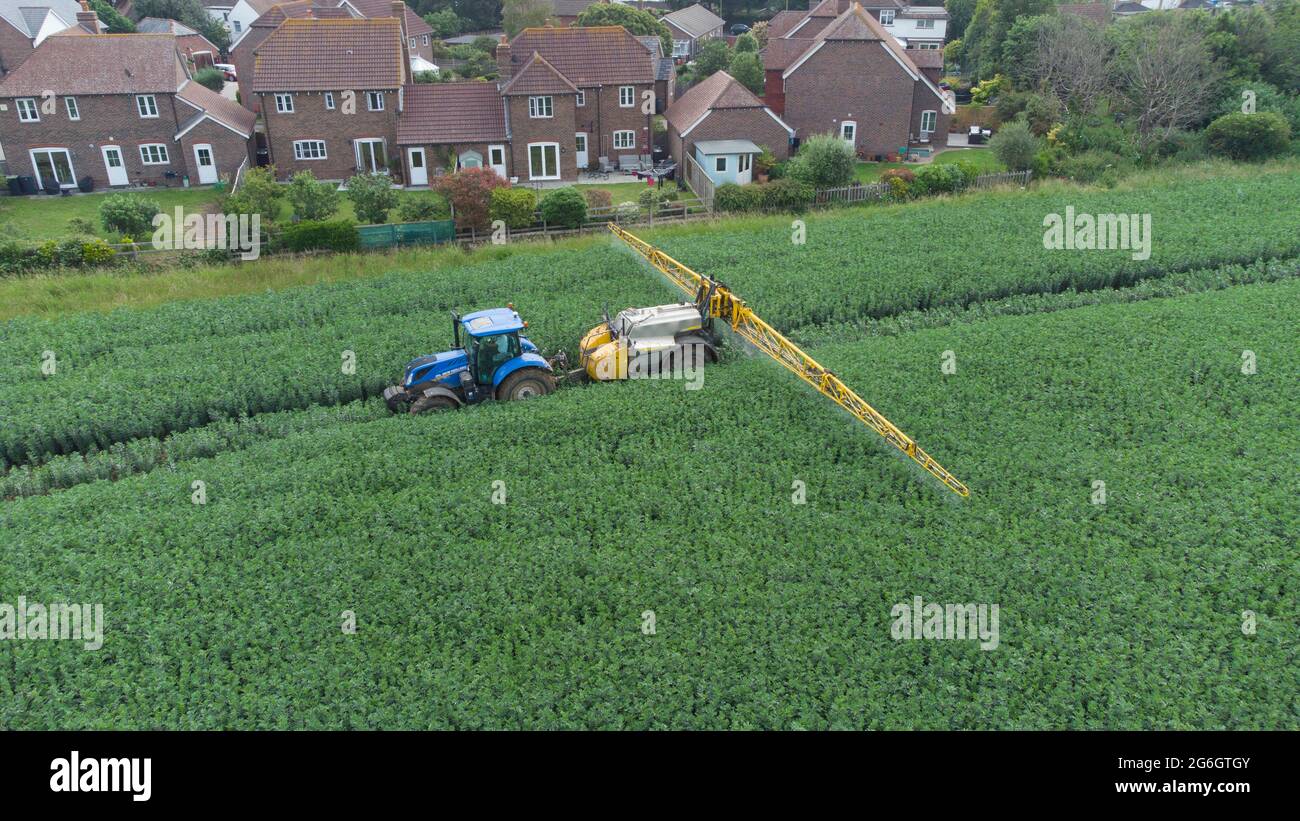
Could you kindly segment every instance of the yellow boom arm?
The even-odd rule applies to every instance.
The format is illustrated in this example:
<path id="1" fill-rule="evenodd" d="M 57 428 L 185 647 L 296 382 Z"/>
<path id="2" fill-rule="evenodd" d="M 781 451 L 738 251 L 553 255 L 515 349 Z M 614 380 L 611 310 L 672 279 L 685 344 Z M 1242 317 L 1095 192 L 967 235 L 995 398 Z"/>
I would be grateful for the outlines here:
<path id="1" fill-rule="evenodd" d="M 918 446 L 913 440 L 844 384 L 840 379 L 820 365 L 797 346 L 761 319 L 739 298 L 724 285 L 697 273 L 614 223 L 608 223 L 609 230 L 630 246 L 685 292 L 698 300 L 707 295 L 709 316 L 727 321 L 732 329 L 876 432 L 954 492 L 964 497 L 969 496 L 969 489 Z"/>

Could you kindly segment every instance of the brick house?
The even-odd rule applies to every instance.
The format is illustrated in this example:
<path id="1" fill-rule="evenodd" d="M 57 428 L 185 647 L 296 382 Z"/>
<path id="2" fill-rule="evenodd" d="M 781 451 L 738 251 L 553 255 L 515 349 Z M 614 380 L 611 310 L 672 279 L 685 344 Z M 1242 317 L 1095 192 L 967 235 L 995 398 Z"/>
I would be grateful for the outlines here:
<path id="1" fill-rule="evenodd" d="M 511 143 L 512 175 L 524 180 L 576 180 L 579 170 L 596 165 L 602 156 L 617 164 L 619 156 L 652 155 L 654 99 L 659 56 L 620 26 L 524 29 L 514 40 L 497 45 L 498 82 L 507 101 L 506 124 Z"/>
<path id="2" fill-rule="evenodd" d="M 0 83 L 0 130 L 5 136 L 9 174 L 33 176 L 41 188 L 72 188 L 87 177 L 99 188 L 143 184 L 179 187 L 187 176 L 191 183 L 205 184 L 232 177 L 249 161 L 254 117 L 239 106 L 190 80 L 173 34 L 90 34 L 80 27 L 50 37 Z M 82 11 L 80 15 L 94 27 L 94 12 Z"/>
<path id="3" fill-rule="evenodd" d="M 875 157 L 897 154 L 902 147 L 922 145 L 940 147 L 946 144 L 949 122 L 955 108 L 951 95 L 941 90 L 931 76 L 935 69 L 921 70 L 908 51 L 856 2 L 824 23 L 838 0 L 826 0 L 808 13 L 808 24 L 792 26 L 785 36 L 771 39 L 762 53 L 765 72 L 764 100 L 773 111 L 796 130 L 796 137 L 801 140 L 813 135 L 831 133 L 852 144 L 860 156 Z M 800 37 L 810 27 L 816 30 L 815 36 Z"/>
<path id="4" fill-rule="evenodd" d="M 942 6 L 912 6 L 900 0 L 859 0 L 863 9 L 906 49 L 942 50 L 949 15 Z M 824 0 L 816 4 L 807 12 L 782 12 L 775 16 L 769 26 L 769 37 L 812 38 L 849 7 L 849 0 Z"/>
<path id="5" fill-rule="evenodd" d="M 412 58 L 419 58 L 429 63 L 433 63 L 433 41 L 436 36 L 432 28 L 406 4 L 401 2 L 401 15 L 403 19 L 408 51 Z M 396 16 L 398 3 L 391 0 L 328 0 L 329 4 L 353 11 L 353 16 L 370 19 L 391 18 Z"/>
<path id="6" fill-rule="evenodd" d="M 154 33 L 171 34 L 176 37 L 177 48 L 195 70 L 210 66 L 219 61 L 220 49 L 195 30 L 175 20 L 161 18 L 145 17 L 136 23 L 136 31 L 140 33 Z"/>
<path id="7" fill-rule="evenodd" d="M 252 88 L 260 103 L 271 162 L 282 180 L 301 170 L 311 170 L 318 179 L 344 180 L 359 172 L 387 172 L 400 166 L 393 152 L 397 144 L 397 122 L 403 108 L 403 89 L 408 79 L 406 45 L 401 17 L 369 19 L 287 19 L 257 48 Z"/>
<path id="8" fill-rule="evenodd" d="M 296 0 L 274 5 L 256 19 L 244 30 L 244 35 L 230 48 L 230 63 L 235 66 L 239 92 L 239 101 L 247 108 L 255 112 L 260 112 L 259 99 L 252 89 L 252 83 L 255 70 L 256 49 L 287 19 L 353 19 L 355 15 L 345 8 L 316 6 L 311 0 Z"/>
<path id="9" fill-rule="evenodd" d="M 78 24 L 77 14 L 84 10 L 76 0 L 0 0 L 0 77 L 18 68 L 41 42 L 51 35 L 64 31 Z"/>
<path id="10" fill-rule="evenodd" d="M 670 152 L 678 163 L 685 164 L 685 157 L 697 155 L 693 146 L 698 142 L 726 140 L 746 140 L 761 148 L 769 149 L 779 161 L 789 157 L 789 144 L 795 132 L 761 100 L 725 71 L 719 71 L 687 90 L 668 110 L 666 114 Z"/>
<path id="11" fill-rule="evenodd" d="M 408 85 L 404 90 L 405 104 L 397 126 L 397 145 L 401 148 L 406 180 L 412 186 L 427 185 L 434 177 L 464 168 L 487 167 L 507 180 L 516 166 L 511 153 L 505 118 L 505 100 L 494 82 L 458 82 Z"/>
<path id="12" fill-rule="evenodd" d="M 553 13 L 548 19 L 554 22 L 555 26 L 566 27 L 575 25 L 579 15 L 591 5 L 606 0 L 550 0 L 553 8 Z"/>
<path id="13" fill-rule="evenodd" d="M 724 37 L 725 21 L 708 9 L 697 3 L 662 16 L 661 20 L 669 29 L 673 42 L 672 58 L 693 58 L 705 40 Z"/>

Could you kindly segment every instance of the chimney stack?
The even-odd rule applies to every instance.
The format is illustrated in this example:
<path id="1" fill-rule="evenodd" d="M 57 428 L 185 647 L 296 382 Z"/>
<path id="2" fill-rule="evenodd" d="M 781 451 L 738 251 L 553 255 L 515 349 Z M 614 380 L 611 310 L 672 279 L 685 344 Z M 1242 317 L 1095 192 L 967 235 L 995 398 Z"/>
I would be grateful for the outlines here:
<path id="1" fill-rule="evenodd" d="M 503 85 L 511 79 L 512 72 L 511 59 L 511 48 L 508 40 L 506 36 L 502 35 L 501 40 L 496 47 L 495 52 L 495 57 L 498 70 L 498 82 Z"/>
<path id="2" fill-rule="evenodd" d="M 410 73 L 411 57 L 411 51 L 409 47 L 406 17 L 406 4 L 401 0 L 392 0 L 391 5 L 392 16 L 396 18 L 399 23 L 399 29 L 401 40 L 402 68 L 403 84 Z"/>
<path id="3" fill-rule="evenodd" d="M 78 26 L 93 34 L 100 33 L 99 21 L 96 12 L 89 7 L 87 0 L 81 0 L 81 10 L 76 13 L 76 19 Z"/>

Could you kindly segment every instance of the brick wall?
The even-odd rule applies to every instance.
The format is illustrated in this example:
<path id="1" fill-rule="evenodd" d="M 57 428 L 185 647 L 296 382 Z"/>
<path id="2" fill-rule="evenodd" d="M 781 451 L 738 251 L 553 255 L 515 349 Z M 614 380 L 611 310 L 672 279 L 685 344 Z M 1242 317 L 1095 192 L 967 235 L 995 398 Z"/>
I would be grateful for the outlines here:
<path id="1" fill-rule="evenodd" d="M 767 69 L 765 73 L 765 84 L 762 98 L 766 105 L 779 116 L 783 116 L 785 108 L 785 97 L 784 82 L 782 78 L 783 69 Z"/>
<path id="2" fill-rule="evenodd" d="M 683 139 L 675 131 L 673 138 L 673 156 L 680 163 L 685 154 L 694 155 L 694 144 L 701 141 L 733 139 L 746 139 L 770 150 L 779 161 L 789 157 L 789 134 L 763 109 L 723 109 L 713 111 Z"/>
<path id="3" fill-rule="evenodd" d="M 617 164 L 617 156 L 621 154 L 652 154 L 653 138 L 652 129 L 653 115 L 642 114 L 642 96 L 645 91 L 654 91 L 654 83 L 633 84 L 633 107 L 625 108 L 619 105 L 619 85 L 614 85 L 585 89 L 585 105 L 576 109 L 575 131 L 588 133 L 588 151 L 590 164 L 595 164 L 600 156 L 609 157 L 612 163 Z M 630 130 L 636 134 L 636 149 L 614 149 L 614 131 Z"/>
<path id="4" fill-rule="evenodd" d="M 934 130 L 929 139 L 932 146 L 939 147 L 946 146 L 952 115 L 945 113 L 943 103 L 924 83 L 916 83 L 914 88 L 913 111 L 910 123 L 910 132 L 918 141 L 921 136 L 921 119 L 924 111 L 931 110 L 936 112 L 936 122 Z"/>
<path id="5" fill-rule="evenodd" d="M 254 75 L 255 57 L 254 51 L 275 30 L 263 27 L 254 27 L 248 32 L 231 53 L 231 64 L 235 66 L 238 85 L 240 102 L 255 113 L 260 111 L 259 97 L 252 91 Z"/>
<path id="6" fill-rule="evenodd" d="M 0 131 L 3 135 L 9 174 L 36 176 L 28 151 L 36 147 L 66 147 L 71 154 L 74 179 L 91 176 L 97 188 L 107 187 L 109 183 L 101 148 L 105 145 L 120 146 L 130 184 L 150 183 L 166 186 L 182 185 L 180 177 L 188 171 L 180 146 L 173 139 L 177 130 L 177 118 L 187 118 L 195 111 L 185 103 L 176 102 L 172 94 L 155 94 L 158 118 L 140 118 L 133 95 L 80 95 L 76 97 L 80 120 L 69 121 L 63 96 L 58 97 L 56 109 L 52 114 L 42 113 L 39 123 L 20 123 L 14 98 L 4 98 L 8 110 L 0 113 Z M 139 150 L 143 143 L 159 143 L 167 146 L 169 163 L 162 165 L 144 165 Z M 164 175 L 169 171 L 176 173 L 172 179 Z"/>
<path id="7" fill-rule="evenodd" d="M 553 118 L 530 118 L 528 114 L 528 95 L 508 96 L 506 102 L 512 138 L 509 154 L 511 174 L 518 176 L 521 182 L 529 181 L 529 164 L 528 143 L 554 142 L 560 145 L 560 167 L 561 179 L 565 181 L 576 181 L 578 173 L 575 154 L 575 134 L 583 129 L 577 127 L 575 95 L 553 95 Z M 589 160 L 595 161 L 595 154 L 592 149 L 595 144 L 595 136 L 589 132 Z M 587 106 L 593 106 L 593 95 L 587 94 Z"/>
<path id="8" fill-rule="evenodd" d="M 211 147 L 219 180 L 222 176 L 232 183 L 240 165 L 247 160 L 249 168 L 253 166 L 252 141 L 209 119 L 191 128 L 179 141 L 172 143 L 174 150 L 181 151 L 183 160 L 192 185 L 197 185 L 200 179 L 194 149 L 196 145 L 205 144 Z"/>
<path id="9" fill-rule="evenodd" d="M 7 72 L 11 72 L 24 62 L 33 51 L 32 40 L 4 20 L 0 20 L 0 77 L 4 76 Z"/>
<path id="10" fill-rule="evenodd" d="M 410 182 L 410 169 L 408 148 L 424 148 L 426 169 L 430 183 L 434 180 L 439 169 L 445 174 L 454 173 L 454 169 L 451 162 L 451 155 L 454 151 L 458 156 L 471 151 L 476 152 L 482 157 L 482 167 L 491 169 L 488 143 L 459 143 L 457 144 L 426 144 L 422 146 L 401 146 L 402 159 L 407 172 L 406 181 Z M 506 179 L 513 173 L 510 166 L 510 149 L 508 143 L 503 142 L 491 144 L 505 147 Z"/>
<path id="11" fill-rule="evenodd" d="M 344 180 L 356 174 L 354 139 L 384 138 L 388 160 L 396 157 L 396 126 L 398 95 L 396 90 L 384 90 L 384 111 L 368 111 L 365 91 L 356 89 L 355 114 L 344 114 L 343 91 L 333 91 L 335 110 L 326 109 L 324 92 L 294 92 L 294 113 L 284 114 L 276 111 L 274 93 L 260 93 L 260 102 L 267 133 L 271 163 L 275 165 L 278 178 L 283 180 L 300 170 L 310 170 L 318 179 Z M 308 139 L 325 141 L 327 157 L 323 160 L 295 160 L 293 141 Z"/>
<path id="12" fill-rule="evenodd" d="M 914 95 L 916 83 L 878 42 L 828 42 L 785 80 L 785 119 L 802 141 L 816 134 L 839 133 L 841 122 L 848 120 L 856 121 L 856 148 L 870 156 L 894 153 L 907 143 L 912 129 Z"/>

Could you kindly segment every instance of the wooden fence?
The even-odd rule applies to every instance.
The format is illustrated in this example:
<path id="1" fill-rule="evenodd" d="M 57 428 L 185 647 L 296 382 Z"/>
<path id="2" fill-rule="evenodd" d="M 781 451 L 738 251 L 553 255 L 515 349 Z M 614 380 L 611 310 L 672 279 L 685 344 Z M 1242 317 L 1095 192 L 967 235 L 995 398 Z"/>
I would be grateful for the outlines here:
<path id="1" fill-rule="evenodd" d="M 685 182 L 697 196 L 711 207 L 715 194 L 715 185 L 695 159 L 688 154 L 685 158 Z"/>

